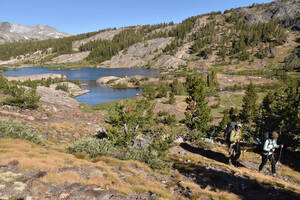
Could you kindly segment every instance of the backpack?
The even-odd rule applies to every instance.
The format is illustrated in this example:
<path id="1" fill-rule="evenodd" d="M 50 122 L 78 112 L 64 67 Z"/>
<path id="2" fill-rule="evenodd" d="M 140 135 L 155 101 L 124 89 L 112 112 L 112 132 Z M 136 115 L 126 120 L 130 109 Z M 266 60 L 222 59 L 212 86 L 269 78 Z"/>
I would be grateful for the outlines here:
<path id="1" fill-rule="evenodd" d="M 256 153 L 261 154 L 263 153 L 263 148 L 265 143 L 269 138 L 270 140 L 270 133 L 268 132 L 263 132 L 261 136 L 258 144 L 256 149 Z"/>
<path id="2" fill-rule="evenodd" d="M 230 136 L 232 129 L 233 131 L 237 123 L 235 122 L 231 122 L 229 123 L 228 123 L 224 132 L 224 139 L 228 144 L 230 141 Z"/>

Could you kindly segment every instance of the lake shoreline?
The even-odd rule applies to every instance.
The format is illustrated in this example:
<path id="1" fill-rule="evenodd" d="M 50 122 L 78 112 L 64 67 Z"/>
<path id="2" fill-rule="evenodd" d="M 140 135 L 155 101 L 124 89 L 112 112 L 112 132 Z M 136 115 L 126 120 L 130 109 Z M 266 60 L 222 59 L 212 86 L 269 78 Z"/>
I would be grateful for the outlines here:
<path id="1" fill-rule="evenodd" d="M 46 74 L 48 79 L 50 74 L 60 77 L 62 73 L 66 78 L 67 81 L 80 80 L 81 82 L 80 86 L 82 90 L 91 91 L 79 96 L 72 96 L 76 101 L 92 105 L 123 99 L 133 98 L 141 94 L 141 89 L 137 87 L 128 87 L 124 88 L 118 87 L 108 87 L 108 85 L 101 85 L 96 82 L 99 78 L 104 77 L 111 75 L 116 77 L 120 77 L 126 76 L 128 80 L 126 81 L 132 80 L 128 77 L 134 77 L 138 76 L 145 77 L 153 77 L 158 75 L 160 73 L 158 71 L 149 69 L 133 68 L 116 68 L 112 69 L 108 68 L 85 68 L 70 70 L 56 70 L 52 71 L 50 67 L 18 67 L 16 70 L 14 67 L 10 67 L 10 68 L 2 73 L 5 77 L 15 77 L 14 80 L 22 78 L 22 77 L 26 77 L 26 80 L 34 80 L 30 77 L 40 77 L 41 80 Z"/>
<path id="2" fill-rule="evenodd" d="M 66 63 L 67 64 L 60 64 L 52 63 L 50 64 L 16 64 L 0 65 L 0 68 L 17 68 L 15 69 L 22 68 L 38 68 L 42 67 L 51 68 L 60 68 L 57 70 L 70 70 L 86 68 L 108 69 L 141 69 L 160 70 L 156 68 L 142 67 L 137 66 L 133 67 L 122 66 L 118 67 L 109 67 L 104 65 L 102 66 L 84 63 L 74 63 L 70 64 Z"/>

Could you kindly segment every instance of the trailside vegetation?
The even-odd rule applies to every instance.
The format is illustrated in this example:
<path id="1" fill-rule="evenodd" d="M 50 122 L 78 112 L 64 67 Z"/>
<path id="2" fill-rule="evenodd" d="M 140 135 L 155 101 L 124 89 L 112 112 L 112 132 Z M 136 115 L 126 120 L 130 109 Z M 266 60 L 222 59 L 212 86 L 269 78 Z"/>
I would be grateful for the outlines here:
<path id="1" fill-rule="evenodd" d="M 107 137 L 103 139 L 89 138 L 80 140 L 76 142 L 67 149 L 71 153 L 85 152 L 90 155 L 91 158 L 102 155 L 107 156 L 112 156 L 121 159 L 130 160 L 138 160 L 146 163 L 151 167 L 155 169 L 167 169 L 171 166 L 171 162 L 167 158 L 167 152 L 173 143 L 174 135 L 172 128 L 168 125 L 173 125 L 176 120 L 174 116 L 166 114 L 165 117 L 159 116 L 155 117 L 153 110 L 153 106 L 151 102 L 144 98 L 143 98 L 134 104 L 125 104 L 121 103 L 116 105 L 112 111 L 107 115 L 107 120 L 110 125 L 106 129 L 106 133 Z"/>
<path id="2" fill-rule="evenodd" d="M 42 145 L 45 143 L 43 139 L 41 137 L 40 133 L 31 126 L 29 125 L 16 120 L 5 119 L 1 119 L 3 120 L 0 120 L 0 136 L 1 138 L 6 137 L 12 138 L 21 139 L 27 140 L 34 143 Z"/>
<path id="3" fill-rule="evenodd" d="M 0 90 L 2 90 L 4 94 L 9 95 L 1 102 L 0 103 L 2 105 L 8 105 L 15 106 L 26 109 L 34 109 L 38 107 L 38 103 L 40 99 L 40 96 L 36 94 L 36 89 L 34 88 L 26 88 L 17 84 L 18 83 L 6 81 L 8 80 L 1 75 L 0 76 Z"/>
<path id="4" fill-rule="evenodd" d="M 192 141 L 197 141 L 203 137 L 205 137 L 209 128 L 209 124 L 212 120 L 211 111 L 207 104 L 205 87 L 205 83 L 202 77 L 198 75 L 199 76 L 191 76 L 187 77 L 186 83 L 187 93 L 188 91 L 188 96 L 186 99 L 187 106 L 185 114 L 185 123 L 188 128 L 190 129 L 189 138 Z"/>

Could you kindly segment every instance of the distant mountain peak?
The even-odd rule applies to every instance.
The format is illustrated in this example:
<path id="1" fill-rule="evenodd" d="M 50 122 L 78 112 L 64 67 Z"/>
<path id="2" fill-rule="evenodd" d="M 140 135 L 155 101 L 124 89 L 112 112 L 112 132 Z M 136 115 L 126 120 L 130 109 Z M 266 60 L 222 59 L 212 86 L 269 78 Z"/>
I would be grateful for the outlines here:
<path id="1" fill-rule="evenodd" d="M 42 40 L 54 38 L 61 38 L 71 36 L 71 34 L 66 33 L 58 31 L 58 30 L 51 26 L 38 24 L 34 26 L 28 26 L 30 25 L 25 26 L 18 24 L 12 24 L 8 22 L 1 22 L 0 20 L 0 43 L 15 42 L 27 40 Z"/>

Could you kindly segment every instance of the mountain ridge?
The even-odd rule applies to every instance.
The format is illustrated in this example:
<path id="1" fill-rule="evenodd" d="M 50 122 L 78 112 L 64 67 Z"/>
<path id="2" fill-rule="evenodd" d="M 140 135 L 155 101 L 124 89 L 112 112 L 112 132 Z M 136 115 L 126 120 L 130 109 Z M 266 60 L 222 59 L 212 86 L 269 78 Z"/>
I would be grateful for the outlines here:
<path id="1" fill-rule="evenodd" d="M 46 25 L 44 25 L 38 24 L 34 26 L 30 26 L 28 25 L 24 26 L 19 24 L 6 22 L 1 22 L 0 20 L 0 44 L 6 43 L 9 42 L 17 42 L 31 40 L 42 40 L 54 38 L 61 38 L 71 36 L 71 34 L 59 31 L 53 27 Z"/>

